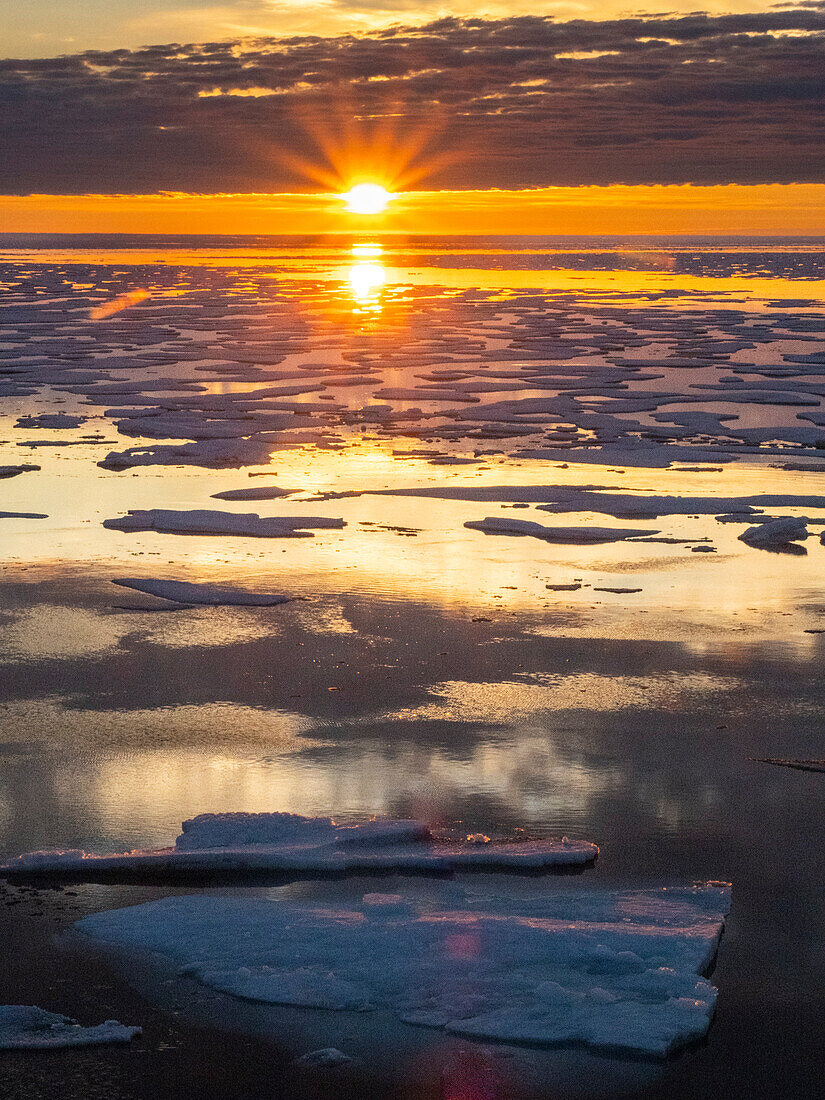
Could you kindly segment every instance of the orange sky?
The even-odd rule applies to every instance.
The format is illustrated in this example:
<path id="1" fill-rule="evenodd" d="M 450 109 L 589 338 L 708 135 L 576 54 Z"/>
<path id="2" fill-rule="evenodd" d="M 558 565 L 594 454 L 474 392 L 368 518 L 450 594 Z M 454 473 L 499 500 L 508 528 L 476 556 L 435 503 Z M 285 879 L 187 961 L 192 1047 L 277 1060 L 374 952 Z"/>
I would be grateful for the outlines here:
<path id="1" fill-rule="evenodd" d="M 383 216 L 359 217 L 348 213 L 338 194 L 277 194 L 195 195 L 178 193 L 153 195 L 0 196 L 0 232 L 202 233 L 206 234 L 368 232 L 499 234 L 658 234 L 825 235 L 825 184 L 709 186 L 673 185 L 550 188 L 526 191 L 416 191 L 397 196 Z"/>

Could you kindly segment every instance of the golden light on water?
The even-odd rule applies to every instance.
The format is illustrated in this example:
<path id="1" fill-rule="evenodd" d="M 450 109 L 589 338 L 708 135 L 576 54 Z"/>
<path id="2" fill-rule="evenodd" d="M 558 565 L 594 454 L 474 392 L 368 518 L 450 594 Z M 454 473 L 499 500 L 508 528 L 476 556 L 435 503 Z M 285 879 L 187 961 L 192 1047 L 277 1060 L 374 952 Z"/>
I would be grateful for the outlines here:
<path id="1" fill-rule="evenodd" d="M 352 255 L 355 262 L 348 272 L 348 279 L 353 297 L 359 306 L 380 310 L 380 293 L 386 281 L 386 269 L 381 261 L 382 247 L 376 244 L 361 244 L 352 246 Z"/>
<path id="2" fill-rule="evenodd" d="M 364 216 L 376 215 L 384 212 L 394 196 L 381 185 L 370 182 L 364 182 L 354 186 L 342 196 L 346 204 L 348 212 Z"/>

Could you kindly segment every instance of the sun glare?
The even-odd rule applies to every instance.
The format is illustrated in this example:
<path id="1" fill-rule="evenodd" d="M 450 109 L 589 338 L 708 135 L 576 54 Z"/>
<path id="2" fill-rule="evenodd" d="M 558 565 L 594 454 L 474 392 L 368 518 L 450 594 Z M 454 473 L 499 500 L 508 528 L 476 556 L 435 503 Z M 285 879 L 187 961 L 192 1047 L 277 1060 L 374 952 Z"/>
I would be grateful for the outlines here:
<path id="1" fill-rule="evenodd" d="M 361 215 L 375 215 L 383 212 L 394 196 L 379 184 L 371 183 L 363 183 L 355 185 L 349 192 L 342 195 L 349 212 Z"/>

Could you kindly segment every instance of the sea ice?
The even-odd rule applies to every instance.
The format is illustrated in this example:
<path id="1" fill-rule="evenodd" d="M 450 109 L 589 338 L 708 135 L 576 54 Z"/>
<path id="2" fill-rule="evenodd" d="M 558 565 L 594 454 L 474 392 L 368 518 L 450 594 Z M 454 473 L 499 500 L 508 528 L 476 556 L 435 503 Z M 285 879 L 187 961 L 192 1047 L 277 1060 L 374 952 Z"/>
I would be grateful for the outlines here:
<path id="1" fill-rule="evenodd" d="M 180 604 L 196 604 L 214 606 L 274 606 L 290 601 L 291 597 L 282 594 L 249 592 L 243 589 L 225 587 L 211 584 L 147 578 L 118 578 L 113 580 L 114 584 L 141 592 Z"/>
<path id="2" fill-rule="evenodd" d="M 395 895 L 383 906 L 369 894 L 359 902 L 319 902 L 199 895 L 169 897 L 134 907 L 93 914 L 76 923 L 80 932 L 121 949 L 156 952 L 171 958 L 183 973 L 220 992 L 255 1001 L 337 1011 L 390 1011 L 406 1023 L 436 1028 L 470 1038 L 551 1046 L 575 1044 L 661 1057 L 706 1034 L 715 1007 L 716 989 L 703 975 L 712 965 L 730 902 L 730 889 L 723 884 L 635 891 L 544 889 L 540 892 L 501 896 L 449 887 L 426 898 Z"/>
<path id="3" fill-rule="evenodd" d="M 347 525 L 342 519 L 329 517 L 262 517 L 255 513 L 234 513 L 203 509 L 199 510 L 181 511 L 161 509 L 129 510 L 126 516 L 105 520 L 102 525 L 109 529 L 132 532 L 137 531 L 152 531 L 185 535 L 219 535 L 257 537 L 312 537 L 309 528 L 340 529 Z"/>
<path id="4" fill-rule="evenodd" d="M 0 466 L 0 479 L 5 479 L 17 476 L 25 472 L 30 472 L 37 471 L 42 468 L 38 465 L 29 463 L 18 465 L 6 465 Z"/>
<path id="5" fill-rule="evenodd" d="M 582 544 L 614 542 L 649 535 L 655 535 L 659 531 L 652 529 L 606 528 L 587 526 L 547 527 L 532 521 L 518 520 L 505 517 L 488 517 L 482 520 L 464 522 L 464 527 L 492 534 L 518 536 L 532 536 L 549 542 Z"/>
<path id="6" fill-rule="evenodd" d="M 791 543 L 804 540 L 808 537 L 808 533 L 805 520 L 791 517 L 781 517 L 750 527 L 739 536 L 740 540 L 754 547 L 767 549 L 785 546 Z"/>
<path id="7" fill-rule="evenodd" d="M 303 1067 L 333 1069 L 354 1064 L 354 1059 L 336 1048 L 328 1047 L 309 1052 L 295 1059 L 293 1064 Z"/>
<path id="8" fill-rule="evenodd" d="M 18 418 L 14 427 L 24 428 L 47 429 L 68 429 L 77 427 L 84 423 L 86 418 L 81 416 L 76 416 L 60 412 L 52 414 L 44 413 L 37 415 L 25 415 Z"/>
<path id="9" fill-rule="evenodd" d="M 84 1027 L 71 1018 L 32 1006 L 5 1005 L 0 1007 L 0 1049 L 44 1049 L 127 1042 L 142 1033 L 141 1027 L 124 1026 L 115 1020 L 108 1020 L 98 1026 Z"/>
<path id="10" fill-rule="evenodd" d="M 292 494 L 298 491 L 285 489 L 274 486 L 253 487 L 226 491 L 212 494 L 213 499 L 232 501 L 261 501 L 278 499 Z"/>
<path id="11" fill-rule="evenodd" d="M 596 844 L 567 838 L 484 844 L 441 841 L 432 836 L 427 825 L 418 821 L 383 819 L 355 825 L 339 825 L 329 818 L 310 818 L 288 813 L 206 813 L 183 822 L 182 831 L 173 848 L 96 856 L 77 849 L 31 852 L 0 865 L 0 874 L 62 873 L 70 876 L 120 873 L 155 876 L 178 873 L 223 872 L 234 875 L 250 872 L 299 872 L 315 873 L 387 870 L 444 871 L 505 868 L 530 869 L 587 865 L 599 855 Z"/>

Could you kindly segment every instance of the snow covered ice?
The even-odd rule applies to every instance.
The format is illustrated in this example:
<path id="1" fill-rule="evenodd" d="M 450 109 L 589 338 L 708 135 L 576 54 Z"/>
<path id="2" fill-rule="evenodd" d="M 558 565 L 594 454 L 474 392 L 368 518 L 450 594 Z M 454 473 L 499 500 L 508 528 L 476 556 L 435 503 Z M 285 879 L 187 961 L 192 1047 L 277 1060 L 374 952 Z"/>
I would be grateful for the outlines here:
<path id="1" fill-rule="evenodd" d="M 5 1005 L 0 1007 L 0 1050 L 49 1049 L 115 1043 L 124 1043 L 141 1034 L 142 1028 L 122 1025 L 117 1020 L 107 1020 L 101 1025 L 84 1027 L 71 1018 L 33 1006 Z"/>
<path id="2" fill-rule="evenodd" d="M 272 1004 L 364 1013 L 387 1009 L 402 1021 L 474 1039 L 552 1046 L 573 1044 L 660 1058 L 705 1035 L 714 1011 L 717 990 L 702 974 L 712 965 L 731 900 L 728 886 L 710 884 L 697 887 L 634 891 L 544 889 L 524 895 L 475 893 L 450 885 L 425 901 L 412 895 L 366 895 L 359 901 L 313 903 L 262 898 L 178 896 L 85 917 L 75 925 L 85 935 L 128 953 L 147 951 L 170 957 L 181 973 L 231 996 Z"/>
<path id="3" fill-rule="evenodd" d="M 329 873 L 403 870 L 441 872 L 460 870 L 531 869 L 584 866 L 596 859 L 599 849 L 594 843 L 564 837 L 557 840 L 529 840 L 507 843 L 448 842 L 436 839 L 424 822 L 387 819 L 343 826 L 326 817 L 312 818 L 290 813 L 207 813 L 185 821 L 173 848 L 94 856 L 78 849 L 31 852 L 0 865 L 0 874 L 60 873 L 74 875 L 117 874 L 161 876 L 165 874 L 222 872 L 234 875 L 259 872 Z"/>

